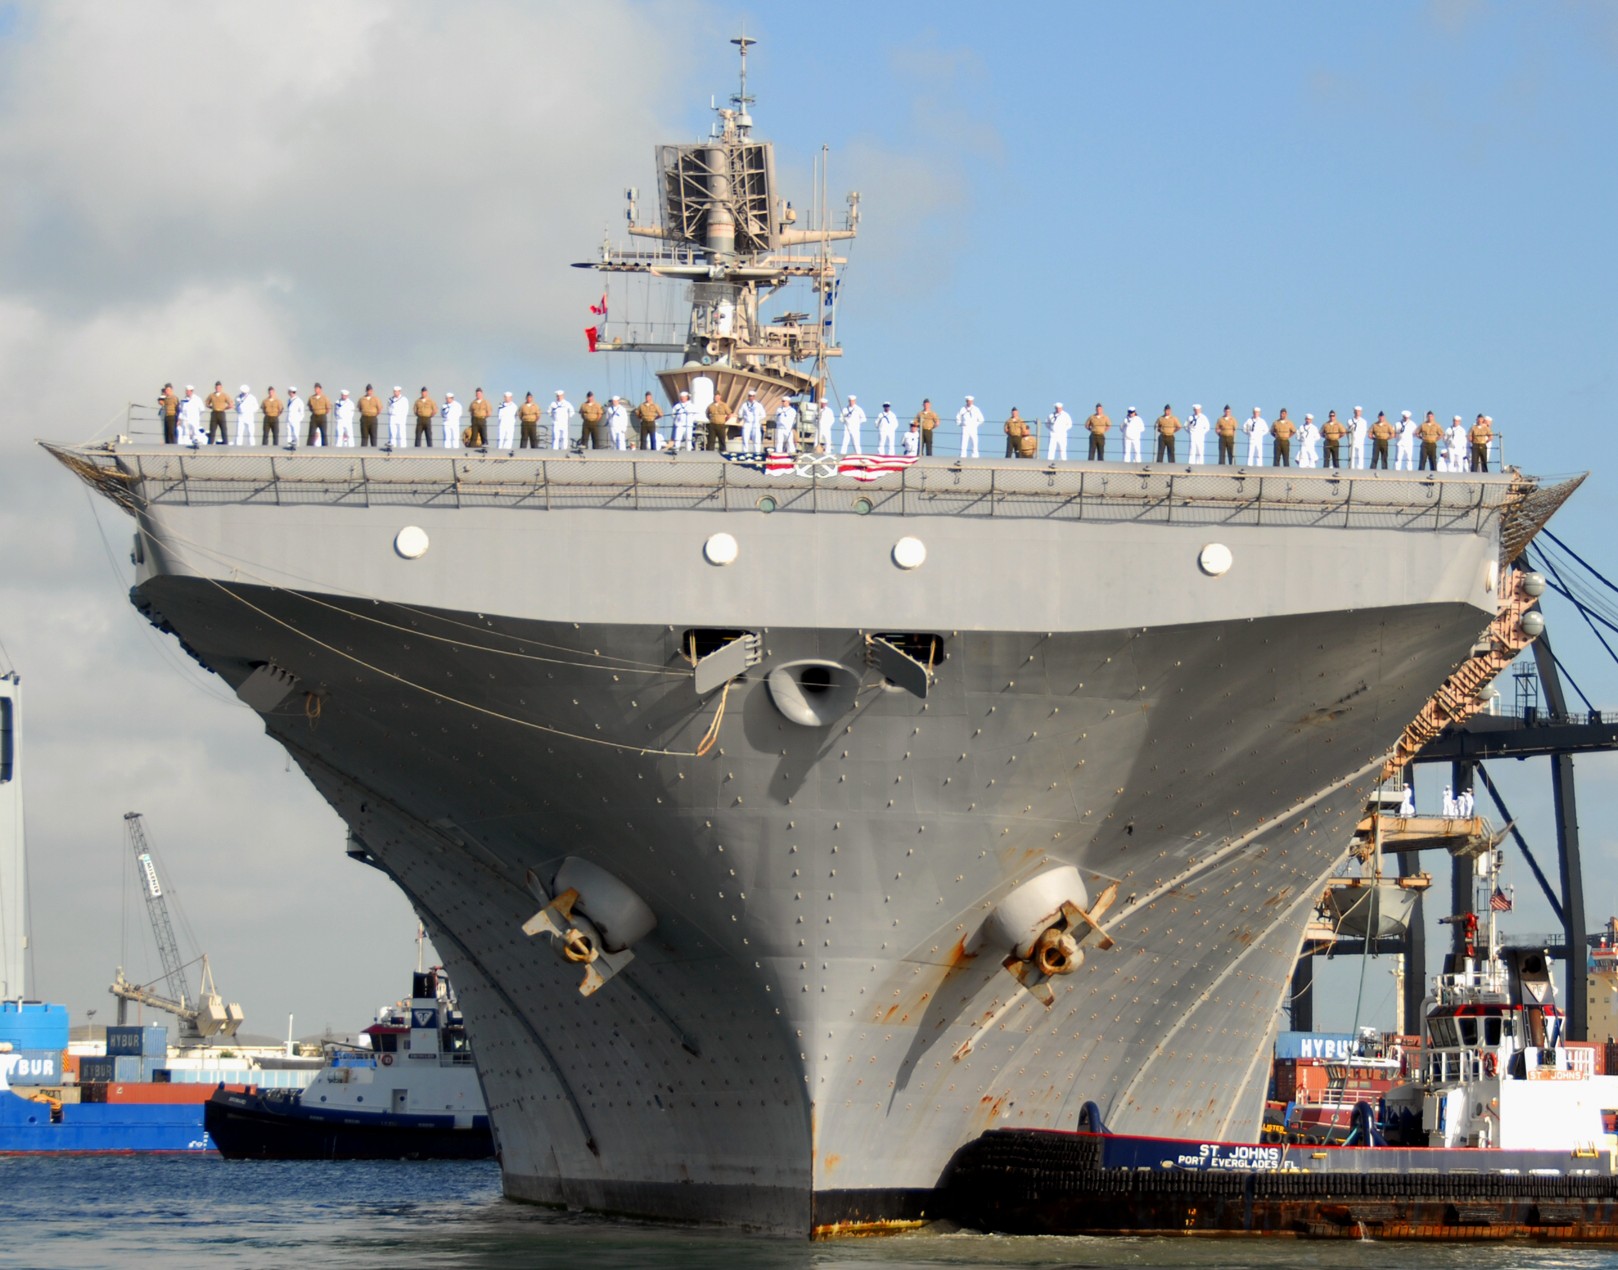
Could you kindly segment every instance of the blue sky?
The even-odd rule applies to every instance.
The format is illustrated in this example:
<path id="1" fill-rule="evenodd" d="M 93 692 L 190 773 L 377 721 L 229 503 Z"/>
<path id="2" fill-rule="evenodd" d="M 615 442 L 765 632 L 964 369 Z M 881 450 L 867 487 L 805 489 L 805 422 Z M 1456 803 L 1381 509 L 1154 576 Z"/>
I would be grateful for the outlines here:
<path id="1" fill-rule="evenodd" d="M 812 157 L 829 144 L 831 200 L 858 188 L 864 213 L 843 293 L 837 389 L 911 410 L 927 394 L 948 411 L 971 391 L 993 419 L 1073 403 L 1250 409 L 1490 412 L 1511 460 L 1534 474 L 1594 473 L 1555 528 L 1596 566 L 1618 575 L 1610 527 L 1618 328 L 1611 210 L 1618 205 L 1618 7 L 1544 3 L 853 5 L 744 10 L 704 3 L 293 3 L 262 10 L 153 0 L 137 9 L 82 3 L 0 5 L 0 373 L 8 386 L 0 522 L 14 564 L 0 586 L 1 634 L 28 692 L 35 946 L 41 989 L 81 1009 L 97 1002 L 118 958 L 122 811 L 144 810 L 225 990 L 271 1033 L 295 1010 L 311 1026 L 355 1027 L 400 987 L 414 923 L 384 880 L 343 860 L 341 827 L 242 708 L 144 628 L 125 600 L 127 522 L 90 505 L 31 443 L 117 431 L 126 402 L 148 400 L 163 381 L 472 387 L 640 393 L 650 367 L 586 355 L 581 332 L 599 280 L 569 267 L 621 225 L 623 188 L 651 189 L 653 145 L 706 134 L 709 99 L 734 89 L 733 35 L 746 23 L 758 133 L 777 141 L 782 192 L 805 208 Z M 1581 759 L 1588 907 L 1595 923 L 1614 907 L 1613 763 Z M 1559 651 L 1597 703 L 1618 708 L 1618 672 L 1569 611 L 1546 605 Z M 1507 765 L 1496 774 L 1543 859 L 1552 853 L 1544 764 Z M 1551 925 L 1518 868 L 1523 925 Z M 1378 561 L 1332 557 L 1321 568 L 1376 569 Z"/>

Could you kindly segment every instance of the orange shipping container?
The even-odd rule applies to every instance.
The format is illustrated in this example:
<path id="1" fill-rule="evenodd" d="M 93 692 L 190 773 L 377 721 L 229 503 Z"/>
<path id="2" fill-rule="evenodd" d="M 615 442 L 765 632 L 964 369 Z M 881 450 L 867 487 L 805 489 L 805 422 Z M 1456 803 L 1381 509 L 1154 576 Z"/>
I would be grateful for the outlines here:
<path id="1" fill-rule="evenodd" d="M 110 1103 L 139 1104 L 196 1104 L 206 1102 L 219 1086 L 201 1083 L 169 1083 L 121 1082 L 106 1085 L 106 1101 Z M 234 1092 L 242 1092 L 247 1087 L 240 1085 L 228 1085 L 224 1087 Z"/>

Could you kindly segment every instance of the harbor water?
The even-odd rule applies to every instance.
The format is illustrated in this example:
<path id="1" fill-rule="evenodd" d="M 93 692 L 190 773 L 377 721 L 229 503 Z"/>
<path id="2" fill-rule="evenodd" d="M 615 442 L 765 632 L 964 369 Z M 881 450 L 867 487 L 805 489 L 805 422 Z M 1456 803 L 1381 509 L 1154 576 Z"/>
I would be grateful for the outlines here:
<path id="1" fill-rule="evenodd" d="M 840 1267 L 904 1270 L 939 1267 L 1037 1267 L 1047 1270 L 1099 1267 L 1278 1268 L 1458 1270 L 1576 1270 L 1618 1266 L 1618 1248 L 1552 1247 L 1491 1242 L 1438 1246 L 1367 1242 L 1322 1243 L 1281 1240 L 1014 1238 L 928 1231 L 884 1238 L 812 1243 L 563 1214 L 502 1199 L 495 1163 L 396 1163 L 227 1162 L 214 1157 L 0 1157 L 0 1266 L 63 1267 L 318 1265 L 412 1267 L 588 1267 L 592 1270 L 682 1270 L 724 1265 L 753 1270 L 833 1270 Z"/>

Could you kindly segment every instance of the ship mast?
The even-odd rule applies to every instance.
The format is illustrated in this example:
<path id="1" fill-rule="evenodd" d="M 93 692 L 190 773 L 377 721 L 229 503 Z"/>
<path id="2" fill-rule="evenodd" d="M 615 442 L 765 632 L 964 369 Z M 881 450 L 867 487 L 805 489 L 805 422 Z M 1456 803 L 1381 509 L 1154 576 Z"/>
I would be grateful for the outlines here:
<path id="1" fill-rule="evenodd" d="M 718 395 L 736 409 L 751 389 L 769 411 L 783 400 L 824 390 L 827 359 L 841 355 L 833 324 L 840 269 L 847 259 L 831 253 L 830 243 L 856 237 L 859 194 L 849 194 L 845 225 L 832 229 L 823 210 L 816 228 L 799 228 L 795 209 L 778 195 L 773 145 L 753 139 L 752 97 L 747 90 L 747 52 L 757 41 L 744 34 L 730 41 L 739 49 L 739 88 L 716 113 L 710 136 L 699 143 L 658 145 L 659 220 L 641 224 L 637 190 L 628 190 L 628 235 L 651 245 L 624 248 L 606 242 L 598 259 L 576 265 L 609 274 L 636 273 L 685 282 L 689 312 L 682 342 L 618 338 L 599 338 L 595 351 L 675 354 L 681 362 L 657 373 L 670 402 L 687 390 L 699 408 Z M 760 307 L 776 292 L 797 284 L 806 285 L 812 298 L 805 307 L 766 318 Z"/>

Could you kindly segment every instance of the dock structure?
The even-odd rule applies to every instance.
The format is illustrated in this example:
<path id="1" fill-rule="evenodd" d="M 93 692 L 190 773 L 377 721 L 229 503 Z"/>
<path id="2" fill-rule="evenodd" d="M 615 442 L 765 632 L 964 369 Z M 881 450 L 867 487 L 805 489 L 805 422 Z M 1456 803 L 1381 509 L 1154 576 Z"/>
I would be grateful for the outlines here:
<path id="1" fill-rule="evenodd" d="M 1419 1018 L 1426 981 L 1426 939 L 1422 894 L 1427 888 L 1419 857 L 1440 850 L 1450 855 L 1450 909 L 1460 913 L 1471 904 L 1470 883 L 1475 855 L 1509 837 L 1521 853 L 1562 930 L 1537 942 L 1565 964 L 1565 1001 L 1570 1039 L 1587 1040 L 1588 951 L 1601 941 L 1587 927 L 1574 769 L 1575 755 L 1618 751 L 1618 712 L 1570 709 L 1563 687 L 1563 671 L 1546 633 L 1531 644 L 1533 662 L 1514 671 L 1517 699 L 1513 711 L 1478 713 L 1444 728 L 1409 759 L 1412 764 L 1450 763 L 1452 790 L 1487 794 L 1505 827 L 1492 836 L 1485 818 L 1394 814 L 1372 803 L 1359 824 L 1351 853 L 1368 862 L 1377 851 L 1397 861 L 1397 875 L 1382 882 L 1412 893 L 1412 902 L 1397 930 L 1367 930 L 1352 922 L 1308 931 L 1293 982 L 1292 1026 L 1307 1031 L 1312 1025 L 1312 957 L 1329 949 L 1332 954 L 1403 956 L 1402 1017 Z M 1554 881 L 1527 842 L 1484 764 L 1491 760 L 1549 759 L 1557 856 Z M 1462 930 L 1453 929 L 1454 952 L 1461 952 Z"/>

